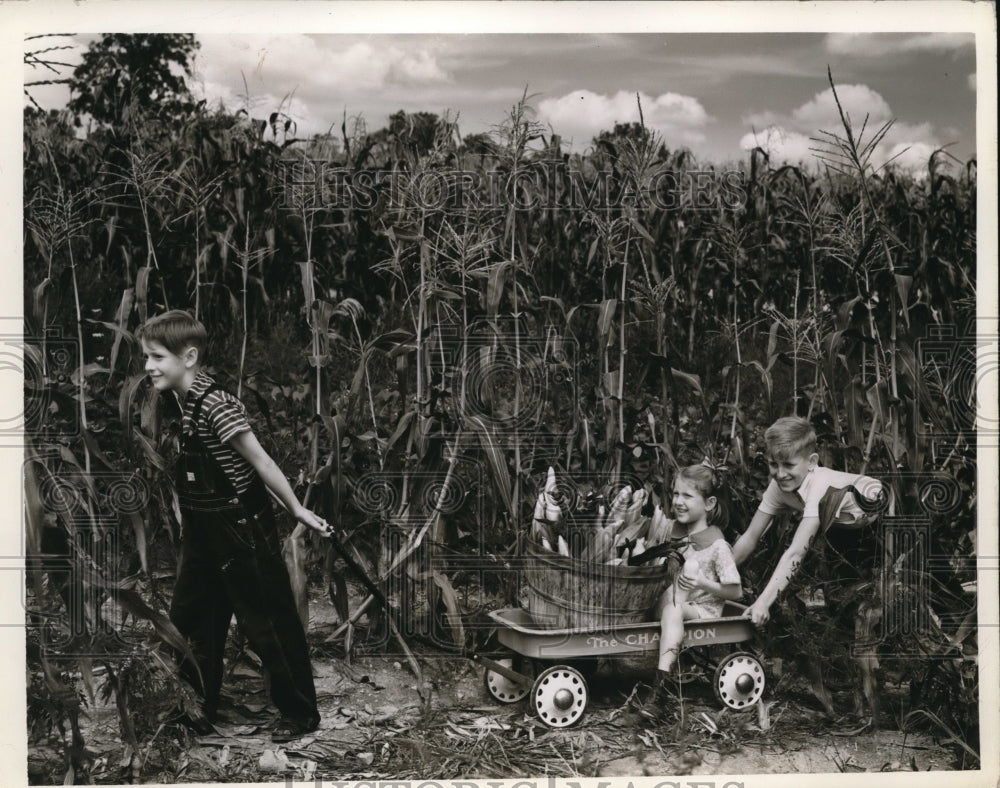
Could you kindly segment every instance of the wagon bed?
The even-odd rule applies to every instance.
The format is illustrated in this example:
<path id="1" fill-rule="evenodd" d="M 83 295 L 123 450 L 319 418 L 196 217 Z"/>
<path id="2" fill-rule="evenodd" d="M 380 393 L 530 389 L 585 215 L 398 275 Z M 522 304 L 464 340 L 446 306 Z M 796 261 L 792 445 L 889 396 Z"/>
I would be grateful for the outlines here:
<path id="1" fill-rule="evenodd" d="M 612 627 L 587 627 L 556 629 L 540 629 L 533 622 L 528 612 L 520 608 L 511 607 L 490 612 L 489 616 L 499 625 L 498 638 L 504 646 L 528 658 L 548 660 L 627 655 L 659 650 L 660 623 L 656 621 L 616 625 Z M 752 636 L 752 625 L 749 619 L 742 617 L 745 606 L 730 601 L 723 609 L 724 616 L 713 619 L 699 619 L 685 622 L 685 637 L 681 648 L 743 642 Z"/>

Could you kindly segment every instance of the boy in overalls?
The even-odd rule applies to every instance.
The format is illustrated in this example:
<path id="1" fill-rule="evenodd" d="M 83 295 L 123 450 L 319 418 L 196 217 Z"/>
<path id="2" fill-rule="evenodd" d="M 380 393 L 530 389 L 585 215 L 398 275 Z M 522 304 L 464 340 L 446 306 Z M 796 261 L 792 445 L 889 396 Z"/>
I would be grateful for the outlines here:
<path id="1" fill-rule="evenodd" d="M 282 556 L 273 512 L 266 489 L 270 488 L 296 520 L 328 536 L 331 526 L 301 505 L 283 474 L 257 441 L 240 400 L 220 387 L 201 367 L 207 335 L 203 325 L 184 311 L 171 310 L 146 322 L 139 331 L 147 372 L 156 391 L 173 393 L 182 409 L 182 445 L 177 467 L 177 487 L 182 518 L 181 554 L 170 614 L 171 621 L 190 643 L 198 665 L 182 660 L 181 675 L 202 694 L 204 717 L 184 720 L 196 730 L 207 734 L 216 715 L 223 674 L 223 655 L 232 614 L 270 676 L 271 697 L 282 716 L 271 733 L 275 741 L 289 741 L 318 728 L 319 716 L 307 644 Z"/>

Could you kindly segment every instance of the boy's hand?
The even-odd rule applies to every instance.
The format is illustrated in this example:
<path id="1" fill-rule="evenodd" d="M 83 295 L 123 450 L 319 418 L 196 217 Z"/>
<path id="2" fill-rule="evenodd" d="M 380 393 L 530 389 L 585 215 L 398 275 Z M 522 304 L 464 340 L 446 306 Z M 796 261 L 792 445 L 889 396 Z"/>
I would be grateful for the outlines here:
<path id="1" fill-rule="evenodd" d="M 299 507 L 295 513 L 295 519 L 300 522 L 316 531 L 322 535 L 328 537 L 332 535 L 332 526 L 324 520 L 311 511 L 303 507 Z"/>
<path id="2" fill-rule="evenodd" d="M 769 610 L 770 606 L 765 604 L 759 599 L 744 610 L 743 617 L 749 617 L 755 626 L 760 627 L 766 624 L 769 620 Z"/>

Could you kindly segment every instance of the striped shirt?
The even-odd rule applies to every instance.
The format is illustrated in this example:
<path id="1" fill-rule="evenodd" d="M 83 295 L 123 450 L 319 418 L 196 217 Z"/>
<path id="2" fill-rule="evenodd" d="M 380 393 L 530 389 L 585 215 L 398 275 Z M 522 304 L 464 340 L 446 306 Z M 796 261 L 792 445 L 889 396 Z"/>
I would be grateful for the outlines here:
<path id="1" fill-rule="evenodd" d="M 247 492 L 256 473 L 253 467 L 244 458 L 228 445 L 229 440 L 242 433 L 252 431 L 244 405 L 237 397 L 220 389 L 215 389 L 204 397 L 200 410 L 197 427 L 198 438 L 216 461 L 222 471 L 239 493 Z M 215 382 L 209 374 L 201 370 L 196 376 L 184 399 L 182 418 L 182 429 L 189 433 L 194 427 L 194 409 L 199 398 Z"/>

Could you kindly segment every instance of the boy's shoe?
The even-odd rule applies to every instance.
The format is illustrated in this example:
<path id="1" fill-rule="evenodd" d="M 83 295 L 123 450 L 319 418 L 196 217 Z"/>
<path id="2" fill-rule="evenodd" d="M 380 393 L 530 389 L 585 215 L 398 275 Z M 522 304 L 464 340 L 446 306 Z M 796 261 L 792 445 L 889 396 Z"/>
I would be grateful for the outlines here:
<path id="1" fill-rule="evenodd" d="M 316 730 L 319 726 L 320 718 L 317 716 L 308 720 L 297 720 L 284 717 L 280 718 L 273 728 L 271 738 L 276 743 L 293 741 L 306 735 Z"/>

